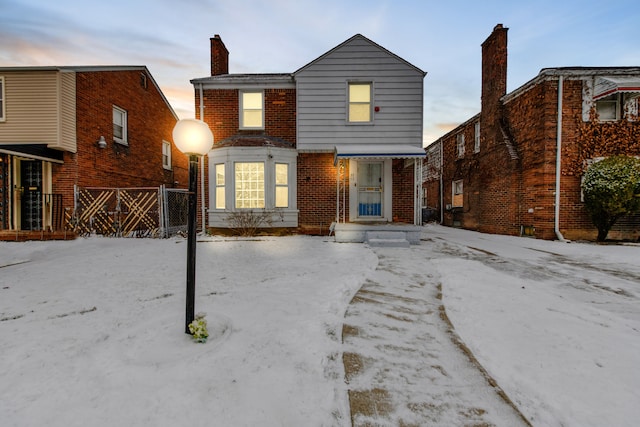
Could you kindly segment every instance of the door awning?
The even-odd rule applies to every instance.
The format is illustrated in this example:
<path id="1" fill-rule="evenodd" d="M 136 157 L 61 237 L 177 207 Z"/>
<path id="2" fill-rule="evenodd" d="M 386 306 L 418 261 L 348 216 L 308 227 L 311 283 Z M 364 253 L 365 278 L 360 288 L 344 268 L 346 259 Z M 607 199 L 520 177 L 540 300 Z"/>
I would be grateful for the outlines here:
<path id="1" fill-rule="evenodd" d="M 640 77 L 634 76 L 618 76 L 616 77 L 599 77 L 596 79 L 594 91 L 594 101 L 616 93 L 625 93 L 636 92 L 640 94 Z"/>
<path id="2" fill-rule="evenodd" d="M 64 152 L 47 148 L 47 146 L 43 144 L 0 144 L 0 153 L 24 157 L 36 160 L 41 160 L 56 163 L 63 163 L 63 153 Z"/>
<path id="3" fill-rule="evenodd" d="M 352 145 L 336 145 L 334 153 L 334 165 L 340 159 L 401 159 L 422 158 L 426 157 L 426 153 L 423 148 L 410 145 L 390 144 L 385 144 L 363 145 L 356 144 Z"/>

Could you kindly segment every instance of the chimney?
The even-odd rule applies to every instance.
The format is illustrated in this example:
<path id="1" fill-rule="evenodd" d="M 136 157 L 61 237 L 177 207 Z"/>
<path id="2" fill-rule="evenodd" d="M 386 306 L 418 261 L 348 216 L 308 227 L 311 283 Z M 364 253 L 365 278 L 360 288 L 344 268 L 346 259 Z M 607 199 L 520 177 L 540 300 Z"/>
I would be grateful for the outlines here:
<path id="1" fill-rule="evenodd" d="M 485 129 L 497 124 L 501 117 L 500 102 L 500 98 L 506 94 L 507 84 L 507 34 L 508 28 L 504 28 L 502 24 L 497 24 L 494 28 L 492 33 L 482 44 L 482 76 L 481 99 L 481 120 Z"/>
<path id="2" fill-rule="evenodd" d="M 482 93 L 483 105 L 485 99 L 493 104 L 506 94 L 507 80 L 507 34 L 508 28 L 504 28 L 502 24 L 497 24 L 493 30 L 492 34 L 482 43 Z"/>
<path id="3" fill-rule="evenodd" d="M 217 33 L 213 38 L 210 39 L 211 51 L 211 76 L 220 75 L 229 73 L 228 65 L 228 61 L 229 53 L 223 42 Z"/>

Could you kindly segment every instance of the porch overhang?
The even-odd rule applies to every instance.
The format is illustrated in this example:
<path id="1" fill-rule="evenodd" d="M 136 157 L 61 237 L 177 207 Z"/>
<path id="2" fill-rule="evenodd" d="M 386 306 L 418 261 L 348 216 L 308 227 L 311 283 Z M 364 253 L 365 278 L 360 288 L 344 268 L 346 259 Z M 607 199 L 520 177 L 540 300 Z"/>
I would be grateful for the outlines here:
<path id="1" fill-rule="evenodd" d="M 351 145 L 336 145 L 334 148 L 334 165 L 337 165 L 338 160 L 345 159 L 411 159 L 426 158 L 426 151 L 421 147 L 409 145 L 389 144 L 381 144 L 367 145 L 357 144 Z"/>
<path id="2" fill-rule="evenodd" d="M 63 152 L 61 151 L 48 148 L 45 144 L 0 144 L 0 153 L 23 157 L 37 160 L 41 160 L 60 164 L 64 163 L 63 158 Z"/>
<path id="3" fill-rule="evenodd" d="M 596 101 L 613 94 L 620 93 L 638 93 L 640 96 L 640 77 L 626 76 L 618 76 L 616 77 L 601 77 L 597 78 L 594 89 L 594 94 L 593 99 Z"/>

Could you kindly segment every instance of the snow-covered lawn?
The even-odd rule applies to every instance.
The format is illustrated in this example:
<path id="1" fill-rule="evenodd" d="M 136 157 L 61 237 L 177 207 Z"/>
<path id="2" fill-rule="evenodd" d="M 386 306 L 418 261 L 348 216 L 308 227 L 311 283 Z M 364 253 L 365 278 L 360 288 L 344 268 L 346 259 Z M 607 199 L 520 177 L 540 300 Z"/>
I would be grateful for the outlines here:
<path id="1" fill-rule="evenodd" d="M 195 344 L 184 332 L 186 241 L 178 238 L 166 240 L 90 238 L 67 242 L 0 243 L 0 424 L 4 426 L 348 426 L 350 421 L 340 342 L 343 319 L 350 300 L 379 264 L 376 251 L 361 244 L 336 244 L 326 238 L 295 236 L 247 240 L 203 236 L 197 247 L 196 311 L 206 312 L 211 336 L 206 344 Z M 640 247 L 551 242 L 475 233 L 436 226 L 425 226 L 422 245 L 395 249 L 403 254 L 396 268 L 421 275 L 427 268 L 434 280 L 442 284 L 443 302 L 459 336 L 535 426 L 632 426 L 640 419 L 640 288 Z"/>

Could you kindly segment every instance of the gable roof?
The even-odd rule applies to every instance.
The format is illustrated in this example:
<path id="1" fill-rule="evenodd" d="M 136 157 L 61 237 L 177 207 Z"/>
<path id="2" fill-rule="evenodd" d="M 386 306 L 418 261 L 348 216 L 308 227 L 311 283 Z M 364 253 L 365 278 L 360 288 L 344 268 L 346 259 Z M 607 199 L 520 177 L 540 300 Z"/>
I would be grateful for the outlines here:
<path id="1" fill-rule="evenodd" d="M 312 66 L 318 62 L 344 47 L 345 46 L 350 44 L 357 40 L 362 40 L 373 46 L 388 55 L 403 63 L 417 72 L 425 76 L 427 73 L 414 65 L 376 43 L 361 34 L 356 34 L 347 40 L 300 68 L 293 73 L 294 76 Z"/>

